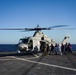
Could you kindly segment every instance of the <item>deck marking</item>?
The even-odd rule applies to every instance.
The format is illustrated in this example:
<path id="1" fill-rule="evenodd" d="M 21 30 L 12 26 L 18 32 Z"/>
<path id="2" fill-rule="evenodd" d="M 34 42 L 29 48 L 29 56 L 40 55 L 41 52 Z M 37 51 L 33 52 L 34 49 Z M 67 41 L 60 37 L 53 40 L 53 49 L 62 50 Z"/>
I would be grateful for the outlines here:
<path id="1" fill-rule="evenodd" d="M 39 58 L 39 56 L 35 55 L 37 56 L 32 57 L 28 57 L 24 59 L 32 59 Z M 14 56 L 12 56 L 8 56 L 5 58 L 10 58 Z"/>
<path id="2" fill-rule="evenodd" d="M 1 58 L 0 60 L 17 60 L 15 59 L 3 59 Z"/>
<path id="3" fill-rule="evenodd" d="M 33 63 L 35 63 L 48 66 L 53 67 L 64 69 L 75 71 L 76 71 L 76 69 L 72 68 L 66 67 L 55 65 L 45 63 L 33 61 L 26 59 L 15 57 L 12 56 L 11 58 L 16 58 L 14 59 L 25 61 Z"/>
<path id="4" fill-rule="evenodd" d="M 15 60 L 17 59 L 7 58 L 10 56 L 8 56 L 0 58 L 0 60 Z"/>
<path id="5" fill-rule="evenodd" d="M 39 58 L 39 56 L 35 56 L 37 57 L 26 58 L 27 59 L 32 59 Z"/>

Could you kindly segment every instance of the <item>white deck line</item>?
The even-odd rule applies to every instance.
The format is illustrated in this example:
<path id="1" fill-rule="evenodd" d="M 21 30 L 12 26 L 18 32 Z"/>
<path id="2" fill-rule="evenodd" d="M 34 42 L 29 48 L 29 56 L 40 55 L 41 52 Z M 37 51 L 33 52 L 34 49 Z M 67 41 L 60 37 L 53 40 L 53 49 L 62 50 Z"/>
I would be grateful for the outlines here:
<path id="1" fill-rule="evenodd" d="M 44 65 L 52 67 L 59 68 L 63 69 L 68 70 L 76 71 L 76 69 L 67 67 L 55 65 L 45 63 L 33 61 L 26 59 L 15 57 L 10 57 L 18 60 L 20 60 L 25 61 L 33 63 L 38 63 L 36 64 Z"/>

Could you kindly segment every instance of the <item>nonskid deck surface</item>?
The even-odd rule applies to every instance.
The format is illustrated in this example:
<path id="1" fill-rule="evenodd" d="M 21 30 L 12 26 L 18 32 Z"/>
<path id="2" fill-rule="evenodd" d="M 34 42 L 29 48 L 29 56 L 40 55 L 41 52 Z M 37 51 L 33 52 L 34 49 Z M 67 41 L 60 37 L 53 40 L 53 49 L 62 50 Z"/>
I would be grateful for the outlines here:
<path id="1" fill-rule="evenodd" d="M 24 55 L 20 54 L 21 55 L 14 53 L 9 53 L 7 52 L 3 53 L 5 52 L 2 53 L 1 51 L 0 56 L 0 75 L 48 75 L 46 74 L 51 75 L 76 75 L 76 53 L 65 55 L 52 55 L 42 56 L 42 53 L 37 54 L 39 55 L 35 55 L 29 54 L 30 55 L 26 54 L 25 55 L 23 54 Z"/>

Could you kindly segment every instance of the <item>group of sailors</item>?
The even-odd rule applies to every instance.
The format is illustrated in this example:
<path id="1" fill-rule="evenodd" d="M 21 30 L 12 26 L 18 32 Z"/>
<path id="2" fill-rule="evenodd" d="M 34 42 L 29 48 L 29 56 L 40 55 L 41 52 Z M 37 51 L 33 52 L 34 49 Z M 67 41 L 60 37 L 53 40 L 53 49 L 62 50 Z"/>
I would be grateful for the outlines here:
<path id="1" fill-rule="evenodd" d="M 72 47 L 70 43 L 62 44 L 58 44 L 56 42 L 54 46 L 52 43 L 50 47 L 49 44 L 46 44 L 44 47 L 44 55 L 53 54 L 57 55 L 58 54 L 62 55 L 65 54 L 71 53 L 72 55 Z"/>

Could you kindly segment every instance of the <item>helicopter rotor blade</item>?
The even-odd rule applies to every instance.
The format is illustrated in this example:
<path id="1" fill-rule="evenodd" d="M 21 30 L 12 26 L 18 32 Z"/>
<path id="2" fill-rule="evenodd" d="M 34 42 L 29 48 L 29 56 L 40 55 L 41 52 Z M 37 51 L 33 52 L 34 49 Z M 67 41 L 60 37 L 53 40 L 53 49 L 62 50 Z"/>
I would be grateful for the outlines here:
<path id="1" fill-rule="evenodd" d="M 51 29 L 63 27 L 70 26 L 68 25 L 57 25 L 55 26 L 49 27 L 49 29 Z"/>
<path id="2" fill-rule="evenodd" d="M 25 30 L 25 28 L 0 28 L 0 30 Z"/>
<path id="3" fill-rule="evenodd" d="M 76 30 L 76 28 L 59 28 L 62 30 Z"/>
<path id="4" fill-rule="evenodd" d="M 39 25 L 36 26 L 38 27 L 32 28 L 0 28 L 0 30 L 17 30 L 30 31 L 34 31 L 47 30 L 52 30 L 58 28 L 65 27 L 69 25 L 57 25 L 49 27 L 45 27 L 43 28 L 39 27 Z M 69 28 L 72 29 L 74 28 Z M 67 27 L 67 29 L 68 29 L 68 28 Z"/>
<path id="5" fill-rule="evenodd" d="M 30 31 L 37 30 L 50 30 L 54 28 L 56 28 L 68 26 L 69 25 L 57 25 L 55 26 L 42 28 L 39 27 L 35 28 L 25 28 L 25 30 L 32 30 Z"/>

